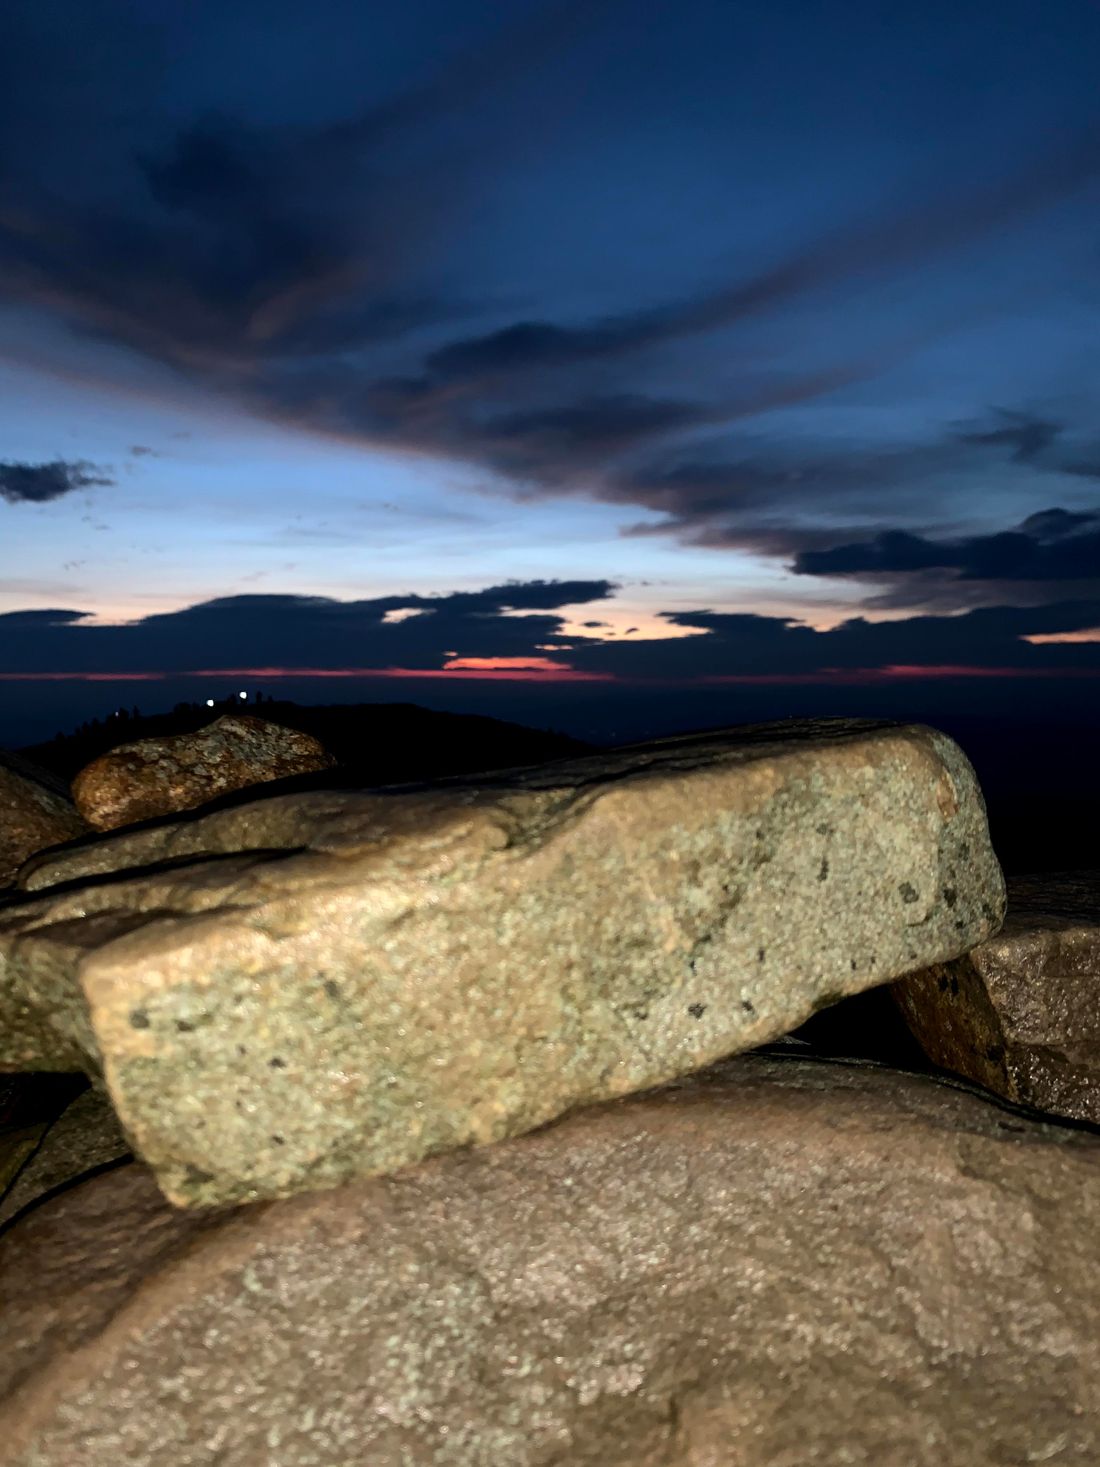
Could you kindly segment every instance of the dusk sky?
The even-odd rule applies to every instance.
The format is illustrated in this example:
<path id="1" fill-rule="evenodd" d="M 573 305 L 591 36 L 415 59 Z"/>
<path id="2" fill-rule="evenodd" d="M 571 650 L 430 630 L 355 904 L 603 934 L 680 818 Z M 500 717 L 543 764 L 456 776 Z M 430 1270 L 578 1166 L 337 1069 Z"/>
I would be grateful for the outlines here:
<path id="1" fill-rule="evenodd" d="M 296 696 L 449 700 L 515 680 L 674 694 L 677 688 L 967 684 L 974 696 L 1096 702 L 1100 661 L 1100 5 L 1090 0 L 931 0 L 895 8 L 864 0 L 402 0 L 190 0 L 8 0 L 0 29 L 0 738 L 33 735 L 116 700 L 153 707 L 231 678 Z"/>

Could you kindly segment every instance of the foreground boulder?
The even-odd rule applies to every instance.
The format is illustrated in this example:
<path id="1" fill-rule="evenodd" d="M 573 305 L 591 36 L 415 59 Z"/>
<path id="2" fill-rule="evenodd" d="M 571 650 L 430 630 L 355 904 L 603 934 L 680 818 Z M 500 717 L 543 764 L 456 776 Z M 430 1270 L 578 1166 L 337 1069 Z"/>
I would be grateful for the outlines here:
<path id="1" fill-rule="evenodd" d="M 64 1096 L 57 1093 L 60 1082 L 75 1083 L 77 1076 L 18 1077 L 38 1082 L 53 1081 L 53 1093 L 46 1096 L 53 1101 L 54 1114 L 49 1114 L 33 1147 L 18 1170 L 13 1170 L 7 1190 L 0 1184 L 0 1227 L 40 1198 L 86 1173 L 127 1156 L 130 1148 L 120 1129 L 108 1097 L 99 1086 L 87 1086 L 77 1093 Z M 0 1132 L 0 1156 L 6 1138 Z M 0 1182 L 3 1178 L 3 1164 L 0 1160 Z"/>
<path id="2" fill-rule="evenodd" d="M 88 827 L 73 805 L 63 784 L 51 775 L 10 752 L 0 749 L 0 891 L 11 884 L 24 861 L 37 852 L 87 833 Z"/>
<path id="3" fill-rule="evenodd" d="M 1014 1101 L 1064 1116 L 1100 1123 L 1100 872 L 1083 872 L 1014 879 L 1009 886 L 1008 910 L 1002 931 L 961 958 L 923 970 L 895 986 L 895 995 L 914 1036 L 933 1063 L 965 1076 Z"/>
<path id="4" fill-rule="evenodd" d="M 964 951 L 994 932 L 1002 917 L 1003 885 L 972 770 L 954 743 L 929 729 L 836 721 L 674 739 L 469 784 L 446 783 L 418 791 L 282 796 L 97 843 L 28 873 L 39 894 L 0 915 L 0 1067 L 101 1067 L 124 1128 L 176 1203 L 219 1204 L 292 1193 L 398 1168 L 434 1152 L 494 1140 L 539 1126 L 573 1106 L 641 1089 L 785 1033 L 822 1004 Z"/>
<path id="5" fill-rule="evenodd" d="M 580 1112 L 555 1126 L 499 1146 L 438 1158 L 402 1175 L 222 1215 L 170 1209 L 140 1166 L 122 1167 L 39 1206 L 0 1243 L 6 1346 L 0 1357 L 0 1460 L 12 1467 L 126 1467 L 368 1464 L 372 1467 L 904 1467 L 1094 1466 L 1100 1459 L 1100 1282 L 1094 1261 L 1100 1220 L 1100 1143 L 1094 1135 L 1035 1123 L 958 1088 L 880 1068 L 747 1055 L 657 1093 Z"/>
<path id="6" fill-rule="evenodd" d="M 144 740 L 117 747 L 88 764 L 73 780 L 73 793 L 78 809 L 91 826 L 101 831 L 187 810 L 229 793 L 261 783 L 333 767 L 335 761 L 312 735 L 247 715 L 230 714 L 220 718 L 198 732 Z"/>
<path id="7" fill-rule="evenodd" d="M 41 1150 L 44 1139 L 62 1113 L 88 1085 L 81 1076 L 60 1074 L 0 1074 L 0 1222 L 4 1221 L 8 1199 Z"/>

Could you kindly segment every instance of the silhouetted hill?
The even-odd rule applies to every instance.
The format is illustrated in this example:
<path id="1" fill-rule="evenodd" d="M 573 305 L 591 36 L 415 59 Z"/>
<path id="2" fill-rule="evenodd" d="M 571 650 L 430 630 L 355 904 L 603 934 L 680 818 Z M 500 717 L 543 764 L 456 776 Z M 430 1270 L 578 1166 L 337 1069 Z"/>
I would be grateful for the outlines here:
<path id="1" fill-rule="evenodd" d="M 480 715 L 435 712 L 412 704 L 374 704 L 310 706 L 265 699 L 245 704 L 233 698 L 215 704 L 179 704 L 170 713 L 146 716 L 134 711 L 82 724 L 76 731 L 21 751 L 26 758 L 68 781 L 91 760 L 123 743 L 196 731 L 227 712 L 246 713 L 314 735 L 341 763 L 340 778 L 316 776 L 315 782 L 375 784 L 425 780 L 563 758 L 587 752 L 592 746 L 562 733 L 536 729 Z"/>

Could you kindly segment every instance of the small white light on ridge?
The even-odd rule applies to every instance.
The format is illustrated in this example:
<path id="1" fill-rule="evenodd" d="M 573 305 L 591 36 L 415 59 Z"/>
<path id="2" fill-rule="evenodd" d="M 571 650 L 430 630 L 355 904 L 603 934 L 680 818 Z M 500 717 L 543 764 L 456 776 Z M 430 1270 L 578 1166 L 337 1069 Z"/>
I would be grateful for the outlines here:
<path id="1" fill-rule="evenodd" d="M 206 701 L 206 706 L 211 708 L 215 706 L 215 700 L 209 697 Z"/>
<path id="2" fill-rule="evenodd" d="M 238 697 L 243 700 L 246 700 L 248 695 L 246 691 L 240 691 Z"/>

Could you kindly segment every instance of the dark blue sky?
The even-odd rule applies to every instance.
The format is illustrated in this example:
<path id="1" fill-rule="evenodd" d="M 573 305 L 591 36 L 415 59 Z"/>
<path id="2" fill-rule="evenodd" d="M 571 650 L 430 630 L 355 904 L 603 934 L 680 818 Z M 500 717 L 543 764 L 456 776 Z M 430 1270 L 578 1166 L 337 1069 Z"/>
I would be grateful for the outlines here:
<path id="1" fill-rule="evenodd" d="M 111 674 L 181 686 L 308 671 L 344 674 L 420 673 L 478 683 L 485 672 L 610 683 L 971 680 L 984 691 L 1024 679 L 1092 700 L 1100 665 L 1100 6 L 1091 1 L 882 5 L 846 0 L 774 4 L 719 0 L 404 0 L 403 4 L 8 0 L 0 29 L 0 725 L 42 701 L 118 696 Z"/>

